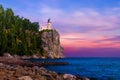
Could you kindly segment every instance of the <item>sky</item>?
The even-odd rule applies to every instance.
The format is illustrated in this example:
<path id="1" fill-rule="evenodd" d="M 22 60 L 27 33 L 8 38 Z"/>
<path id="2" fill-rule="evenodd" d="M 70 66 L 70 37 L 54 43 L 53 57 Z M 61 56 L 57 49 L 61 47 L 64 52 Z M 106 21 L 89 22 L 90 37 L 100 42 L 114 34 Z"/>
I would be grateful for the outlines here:
<path id="1" fill-rule="evenodd" d="M 40 26 L 46 25 L 47 19 L 50 18 L 52 23 L 52 28 L 57 30 L 59 31 L 61 44 L 64 49 L 64 55 L 67 57 L 120 57 L 120 0 L 0 0 L 0 4 L 2 4 L 4 8 L 12 8 L 15 14 L 15 15 L 19 15 L 20 17 L 24 17 L 29 19 L 33 22 L 39 22 Z"/>

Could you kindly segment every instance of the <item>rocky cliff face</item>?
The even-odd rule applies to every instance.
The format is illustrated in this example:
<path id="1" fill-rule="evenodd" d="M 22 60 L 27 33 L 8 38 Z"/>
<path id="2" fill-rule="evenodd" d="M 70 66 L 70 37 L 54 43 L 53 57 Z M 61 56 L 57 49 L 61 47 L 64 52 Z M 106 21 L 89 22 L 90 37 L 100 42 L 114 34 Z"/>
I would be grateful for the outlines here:
<path id="1" fill-rule="evenodd" d="M 41 37 L 41 43 L 42 41 L 41 46 L 43 50 L 44 55 L 45 53 L 45 57 L 52 58 L 62 58 L 63 56 L 63 49 L 60 44 L 60 37 L 59 33 L 55 30 L 44 30 L 43 32 L 42 30 Z"/>

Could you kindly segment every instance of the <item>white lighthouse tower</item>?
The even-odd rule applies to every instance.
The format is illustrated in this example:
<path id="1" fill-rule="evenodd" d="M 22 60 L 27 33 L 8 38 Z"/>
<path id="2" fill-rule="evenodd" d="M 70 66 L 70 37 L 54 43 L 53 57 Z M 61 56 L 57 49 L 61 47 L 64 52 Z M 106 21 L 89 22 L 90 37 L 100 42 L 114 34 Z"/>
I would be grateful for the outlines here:
<path id="1" fill-rule="evenodd" d="M 51 29 L 51 23 L 49 18 L 47 24 L 47 29 Z"/>
<path id="2" fill-rule="evenodd" d="M 39 31 L 43 30 L 47 30 L 45 29 L 50 30 L 53 29 L 51 27 L 52 25 L 50 19 L 48 19 L 47 24 L 46 26 L 41 26 L 39 29 Z"/>

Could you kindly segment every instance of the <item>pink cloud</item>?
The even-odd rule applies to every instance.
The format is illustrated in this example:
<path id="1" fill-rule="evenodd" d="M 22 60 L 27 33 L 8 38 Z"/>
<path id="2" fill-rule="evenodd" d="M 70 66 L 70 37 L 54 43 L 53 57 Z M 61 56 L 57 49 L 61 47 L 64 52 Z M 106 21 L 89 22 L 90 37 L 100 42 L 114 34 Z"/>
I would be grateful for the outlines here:
<path id="1" fill-rule="evenodd" d="M 45 5 L 43 6 L 42 7 L 40 13 L 46 15 L 42 17 L 45 17 L 43 18 L 48 17 L 46 18 L 50 17 L 57 20 L 55 21 L 60 24 L 69 25 L 79 26 L 80 29 L 81 26 L 88 27 L 93 27 L 96 31 L 100 31 L 114 28 L 119 26 L 119 25 L 115 23 L 119 23 L 119 19 L 120 20 L 118 16 L 119 15 L 110 15 L 105 11 L 102 13 L 99 12 L 95 10 L 90 8 L 86 8 L 83 10 L 75 10 L 71 12 L 70 11 L 68 15 L 68 12 L 61 10 L 63 9 L 57 8 L 53 8 Z M 74 28 L 76 28 L 75 26 Z M 92 31 L 94 31 L 93 29 Z M 109 11 L 110 13 L 110 10 Z"/>
<path id="2" fill-rule="evenodd" d="M 103 37 L 94 37 L 90 39 L 88 36 L 84 36 L 83 34 L 80 38 L 80 35 L 74 35 L 76 36 L 71 35 L 70 37 L 70 34 L 67 38 L 67 35 L 65 39 L 64 37 L 66 36 L 64 35 L 63 39 L 62 37 L 61 40 L 62 46 L 66 47 L 70 47 L 69 46 L 77 49 L 85 47 L 83 48 L 97 48 L 95 47 L 99 48 L 97 47 L 102 48 L 120 48 L 120 43 L 119 39 L 120 39 L 119 37 L 111 38 L 107 37 L 109 38 Z"/>

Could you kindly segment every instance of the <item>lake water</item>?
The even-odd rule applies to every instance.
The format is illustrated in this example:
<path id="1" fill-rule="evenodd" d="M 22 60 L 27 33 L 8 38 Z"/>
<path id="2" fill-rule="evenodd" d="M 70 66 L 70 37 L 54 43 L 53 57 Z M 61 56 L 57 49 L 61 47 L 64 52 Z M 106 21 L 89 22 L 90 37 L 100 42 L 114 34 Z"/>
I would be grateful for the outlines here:
<path id="1" fill-rule="evenodd" d="M 44 61 L 60 62 L 68 62 L 69 64 L 70 65 L 58 66 L 48 66 L 44 67 L 47 68 L 49 70 L 55 71 L 59 73 L 68 73 L 76 75 L 79 74 L 80 76 L 84 76 L 88 77 L 97 78 L 97 80 L 120 80 L 120 58 L 64 58 L 62 59 L 42 59 L 32 60 L 35 61 L 39 62 Z"/>

